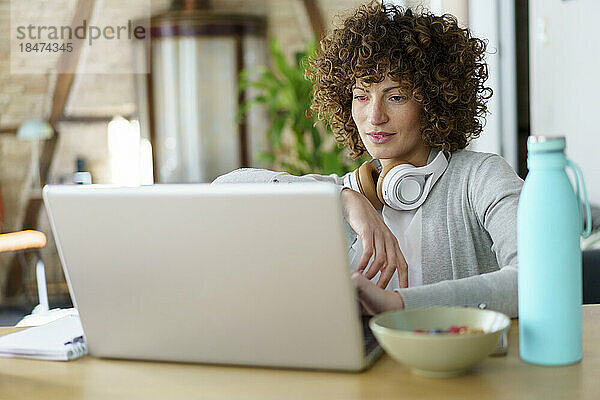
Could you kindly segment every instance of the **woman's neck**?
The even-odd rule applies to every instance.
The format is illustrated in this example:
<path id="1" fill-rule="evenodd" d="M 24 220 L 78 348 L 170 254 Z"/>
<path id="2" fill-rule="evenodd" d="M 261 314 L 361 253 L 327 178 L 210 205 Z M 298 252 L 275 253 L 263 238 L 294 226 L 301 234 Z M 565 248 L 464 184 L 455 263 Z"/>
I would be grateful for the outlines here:
<path id="1" fill-rule="evenodd" d="M 430 153 L 431 147 L 425 147 L 412 154 L 401 157 L 389 158 L 383 159 L 379 159 L 382 167 L 383 168 L 392 163 L 410 164 L 416 167 L 426 166 Z"/>

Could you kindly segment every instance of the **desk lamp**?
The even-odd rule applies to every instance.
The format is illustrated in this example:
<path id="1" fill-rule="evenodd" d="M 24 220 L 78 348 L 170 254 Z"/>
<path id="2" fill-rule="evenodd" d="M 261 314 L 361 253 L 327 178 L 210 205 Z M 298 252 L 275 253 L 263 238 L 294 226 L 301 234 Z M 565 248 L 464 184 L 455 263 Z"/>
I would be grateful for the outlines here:
<path id="1" fill-rule="evenodd" d="M 32 189 L 40 189 L 41 187 L 39 161 L 39 144 L 40 140 L 48 139 L 53 136 L 54 131 L 50 124 L 44 121 L 32 119 L 24 122 L 18 129 L 17 133 L 17 137 L 22 140 L 27 140 L 31 141 L 31 164 L 32 172 L 31 185 Z"/>

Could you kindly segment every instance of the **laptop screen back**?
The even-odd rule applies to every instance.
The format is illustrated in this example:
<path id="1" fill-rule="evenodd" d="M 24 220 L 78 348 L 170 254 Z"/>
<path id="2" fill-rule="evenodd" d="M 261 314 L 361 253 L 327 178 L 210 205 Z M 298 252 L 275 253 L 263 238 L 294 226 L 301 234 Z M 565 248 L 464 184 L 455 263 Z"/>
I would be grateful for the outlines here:
<path id="1" fill-rule="evenodd" d="M 365 366 L 361 331 L 353 286 L 350 280 L 338 190 L 327 184 L 269 185 L 200 185 L 158 185 L 133 188 L 119 188 L 69 185 L 45 187 L 44 198 L 73 300 L 79 310 L 91 354 L 104 357 L 307 368 L 360 369 Z"/>

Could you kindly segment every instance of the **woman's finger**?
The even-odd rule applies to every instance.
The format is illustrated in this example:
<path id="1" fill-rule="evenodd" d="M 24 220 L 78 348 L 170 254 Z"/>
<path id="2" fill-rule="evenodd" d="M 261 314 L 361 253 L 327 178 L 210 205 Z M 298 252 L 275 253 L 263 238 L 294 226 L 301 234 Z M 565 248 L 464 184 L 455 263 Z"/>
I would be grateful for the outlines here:
<path id="1" fill-rule="evenodd" d="M 358 265 L 356 269 L 362 273 L 367 266 L 373 254 L 373 241 L 372 232 L 369 232 L 361 237 L 362 241 L 363 249 L 362 256 Z"/>
<path id="2" fill-rule="evenodd" d="M 358 296 L 358 300 L 360 309 L 362 315 L 375 315 L 374 310 L 370 306 L 369 296 L 364 293 L 365 289 L 370 282 L 361 274 L 355 271 L 352 275 L 352 279 L 356 288 Z"/>
<path id="3" fill-rule="evenodd" d="M 386 259 L 385 245 L 382 234 L 375 232 L 374 237 L 373 243 L 375 250 L 374 259 L 367 271 L 366 270 L 365 277 L 371 279 L 376 276 L 385 263 Z"/>
<path id="4" fill-rule="evenodd" d="M 384 266 L 381 270 L 381 274 L 377 282 L 377 286 L 384 289 L 386 288 L 394 273 L 396 269 L 395 267 L 396 257 L 394 243 L 396 241 L 394 236 L 390 234 L 386 236 L 385 246 L 386 258 Z"/>
<path id="5" fill-rule="evenodd" d="M 403 254 L 401 250 L 398 245 L 396 252 L 397 254 L 396 260 L 397 259 L 396 269 L 398 274 L 399 286 L 400 288 L 404 288 L 408 287 L 408 265 Z"/>
<path id="6" fill-rule="evenodd" d="M 396 292 L 383 290 L 384 289 L 379 288 L 359 273 L 357 272 L 352 274 L 352 279 L 357 289 L 361 304 L 363 304 L 366 311 L 375 314 L 390 310 L 403 308 L 404 306 L 402 299 Z"/>
<path id="7" fill-rule="evenodd" d="M 393 275 L 396 270 L 391 263 L 390 261 L 385 267 L 381 269 L 381 274 L 378 280 L 376 285 L 380 288 L 385 289 L 388 285 L 393 276 Z"/>
<path id="8" fill-rule="evenodd" d="M 385 289 L 388 285 L 394 274 L 396 270 L 395 265 L 395 255 L 393 250 L 388 252 L 386 248 L 386 250 L 388 257 L 384 266 L 381 270 L 381 274 L 378 280 L 376 285 L 381 288 Z"/>

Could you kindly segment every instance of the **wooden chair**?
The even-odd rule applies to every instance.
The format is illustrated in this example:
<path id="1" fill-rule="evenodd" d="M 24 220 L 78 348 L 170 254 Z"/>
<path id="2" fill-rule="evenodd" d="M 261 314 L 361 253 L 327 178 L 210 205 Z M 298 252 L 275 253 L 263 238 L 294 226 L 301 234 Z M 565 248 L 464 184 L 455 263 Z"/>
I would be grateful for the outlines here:
<path id="1" fill-rule="evenodd" d="M 39 300 L 40 304 L 35 310 L 40 312 L 49 311 L 49 306 L 45 273 L 45 266 L 42 260 L 39 249 L 45 247 L 47 240 L 43 232 L 32 230 L 24 230 L 16 232 L 0 234 L 0 252 L 35 250 L 38 260 L 36 266 L 36 276 Z"/>

